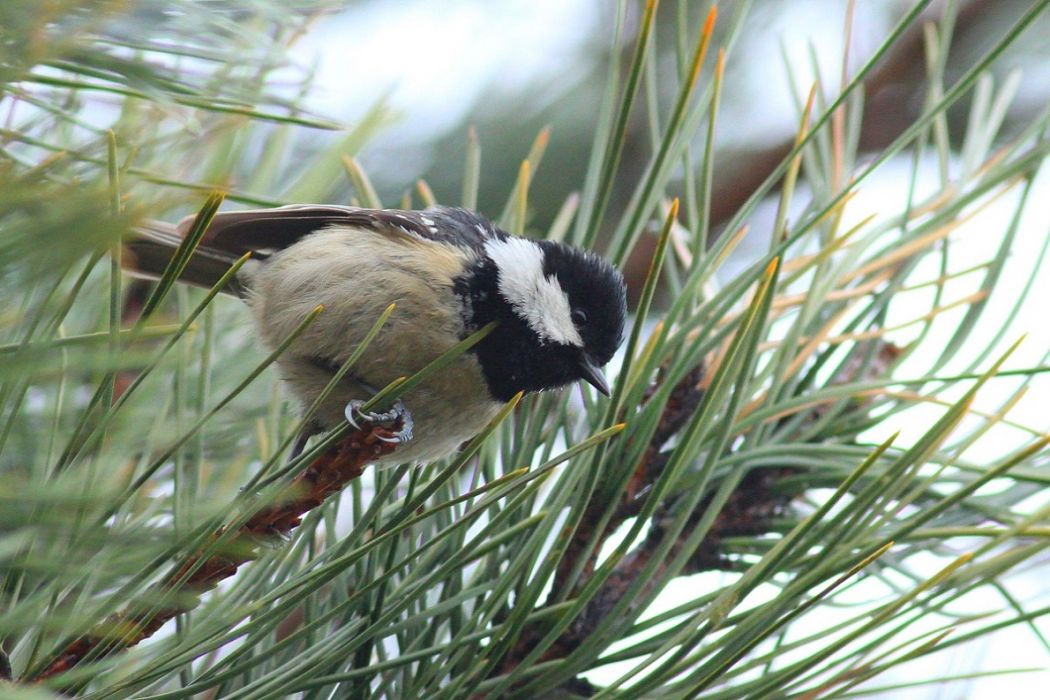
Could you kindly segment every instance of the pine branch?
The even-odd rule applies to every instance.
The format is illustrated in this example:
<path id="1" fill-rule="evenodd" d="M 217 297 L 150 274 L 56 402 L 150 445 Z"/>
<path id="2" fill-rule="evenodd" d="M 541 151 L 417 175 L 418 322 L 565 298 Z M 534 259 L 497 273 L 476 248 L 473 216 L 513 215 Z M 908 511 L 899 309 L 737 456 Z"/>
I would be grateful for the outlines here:
<path id="1" fill-rule="evenodd" d="M 287 499 L 261 508 L 232 534 L 223 527 L 210 536 L 210 544 L 225 542 L 222 555 L 203 551 L 190 555 L 153 589 L 154 597 L 164 596 L 165 600 L 180 599 L 190 601 L 136 612 L 133 607 L 112 616 L 69 644 L 44 667 L 23 679 L 25 683 L 39 682 L 67 671 L 88 660 L 98 660 L 126 650 L 149 638 L 171 619 L 193 608 L 201 595 L 236 573 L 240 566 L 255 559 L 261 543 L 279 541 L 301 524 L 302 517 L 362 474 L 365 467 L 377 457 L 392 452 L 396 445 L 388 441 L 401 426 L 364 426 L 347 436 L 327 452 L 318 457 L 294 478 L 287 490 Z"/>
<path id="2" fill-rule="evenodd" d="M 697 365 L 674 388 L 649 445 L 599 542 L 588 554 L 587 546 L 606 504 L 593 499 L 556 572 L 555 592 L 581 556 L 589 557 L 573 590 L 574 597 L 582 592 L 593 573 L 601 544 L 625 521 L 639 512 L 646 492 L 658 478 L 669 454 L 660 449 L 683 427 L 703 397 L 704 365 Z M 726 549 L 725 541 L 732 537 L 757 536 L 772 532 L 792 500 L 807 488 L 799 480 L 787 487 L 785 480 L 804 471 L 796 467 L 772 467 L 747 472 L 725 502 L 699 544 L 688 556 L 678 576 L 737 568 Z M 588 641 L 600 624 L 611 614 L 647 570 L 665 538 L 667 525 L 676 517 L 676 498 L 663 500 L 654 513 L 646 538 L 617 565 L 605 582 L 565 632 L 544 653 L 539 662 L 565 658 Z M 881 340 L 859 343 L 829 384 L 842 384 L 884 375 L 901 354 L 900 348 Z M 670 563 L 681 555 L 691 534 L 714 505 L 716 496 L 713 492 L 698 503 L 671 548 L 648 576 L 627 615 L 640 615 L 639 601 L 650 600 L 654 587 L 666 584 Z M 548 627 L 541 623 L 528 626 L 497 670 L 497 675 L 506 675 L 518 666 L 546 634 Z M 587 697 L 589 684 L 577 678 L 562 686 L 562 690 Z M 809 411 L 806 424 L 819 420 L 827 409 L 822 406 Z M 651 397 L 659 383 L 659 378 L 647 394 Z M 863 361 L 869 351 L 874 351 L 871 361 Z M 857 402 L 853 408 L 861 409 L 867 402 Z"/>
<path id="3" fill-rule="evenodd" d="M 576 563 L 585 556 L 587 561 L 582 570 L 582 581 L 592 574 L 601 545 L 623 522 L 637 514 L 642 505 L 646 491 L 656 481 L 668 456 L 661 451 L 666 442 L 682 429 L 696 409 L 703 396 L 702 382 L 704 375 L 704 365 L 700 363 L 685 375 L 674 388 L 664 408 L 660 420 L 645 452 L 635 468 L 611 518 L 602 530 L 598 545 L 587 551 L 587 545 L 601 526 L 600 520 L 608 504 L 598 497 L 589 502 L 576 533 L 570 542 L 556 572 L 551 596 L 562 590 Z M 647 391 L 646 400 L 651 397 L 660 379 Z M 583 583 L 577 582 L 573 592 L 578 592 Z"/>

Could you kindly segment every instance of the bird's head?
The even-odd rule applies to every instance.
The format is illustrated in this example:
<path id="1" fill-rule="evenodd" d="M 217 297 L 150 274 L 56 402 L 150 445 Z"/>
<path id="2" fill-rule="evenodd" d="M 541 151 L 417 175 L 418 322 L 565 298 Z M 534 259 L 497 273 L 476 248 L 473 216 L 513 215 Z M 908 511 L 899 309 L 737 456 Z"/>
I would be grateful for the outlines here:
<path id="1" fill-rule="evenodd" d="M 559 388 L 582 379 L 608 396 L 609 387 L 600 369 L 611 359 L 622 340 L 626 316 L 626 292 L 622 274 L 597 255 L 559 242 L 530 240 L 508 236 L 491 239 L 484 244 L 484 255 L 474 268 L 469 285 L 474 327 L 496 320 L 500 326 L 477 346 L 477 353 L 492 397 L 504 402 L 519 391 L 531 392 Z"/>

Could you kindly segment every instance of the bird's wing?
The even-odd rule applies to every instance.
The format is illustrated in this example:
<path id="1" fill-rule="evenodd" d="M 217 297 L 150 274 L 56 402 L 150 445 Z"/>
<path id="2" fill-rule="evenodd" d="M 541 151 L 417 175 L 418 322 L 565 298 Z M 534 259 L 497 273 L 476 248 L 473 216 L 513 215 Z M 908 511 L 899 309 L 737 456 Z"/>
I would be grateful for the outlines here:
<path id="1" fill-rule="evenodd" d="M 465 209 L 437 208 L 422 211 L 360 208 L 335 205 L 291 205 L 282 207 L 217 213 L 212 219 L 198 246 L 180 274 L 179 280 L 209 289 L 220 280 L 234 263 L 246 253 L 251 253 L 253 259 L 260 260 L 289 247 L 310 234 L 335 227 L 345 230 L 348 236 L 369 232 L 382 236 L 393 244 L 415 242 L 441 243 L 480 251 L 488 240 L 502 238 L 507 235 L 478 215 Z M 123 265 L 131 274 L 148 278 L 159 278 L 167 268 L 176 249 L 192 228 L 195 217 L 190 216 L 175 225 L 152 221 L 140 225 L 134 238 L 126 242 Z M 244 293 L 239 280 L 229 280 L 223 291 L 238 295 Z"/>
<path id="2" fill-rule="evenodd" d="M 472 248 L 481 248 L 487 240 L 504 235 L 486 220 L 468 210 L 449 208 L 438 208 L 422 211 L 385 209 L 369 209 L 335 205 L 290 205 L 285 207 L 219 213 L 215 215 L 201 241 L 201 247 L 226 253 L 235 258 L 252 251 L 258 257 L 287 248 L 309 234 L 336 226 L 357 230 L 367 230 L 395 238 L 406 236 L 419 240 L 454 244 Z M 188 217 L 179 223 L 176 231 L 184 236 L 193 226 L 193 217 Z"/>

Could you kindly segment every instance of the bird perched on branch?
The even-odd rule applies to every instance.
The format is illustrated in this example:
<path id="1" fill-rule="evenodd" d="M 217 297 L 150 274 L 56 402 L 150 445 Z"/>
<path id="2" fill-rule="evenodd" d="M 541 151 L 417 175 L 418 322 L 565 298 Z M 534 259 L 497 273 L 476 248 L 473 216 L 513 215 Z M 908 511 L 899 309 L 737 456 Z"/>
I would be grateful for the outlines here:
<path id="1" fill-rule="evenodd" d="M 212 289 L 246 252 L 252 255 L 222 291 L 242 297 L 251 311 L 259 337 L 271 350 L 287 338 L 318 305 L 325 309 L 276 360 L 282 377 L 303 406 L 311 405 L 392 302 L 397 308 L 356 364 L 320 405 L 296 448 L 301 449 L 308 436 L 350 420 L 377 388 L 422 369 L 449 348 L 492 321 L 498 325 L 471 350 L 400 397 L 395 413 L 359 416 L 370 421 L 403 418 L 404 405 L 412 413 L 398 448 L 379 463 L 423 462 L 446 457 L 483 428 L 515 393 L 557 389 L 583 379 L 607 396 L 610 391 L 601 370 L 621 343 L 626 314 L 625 286 L 620 272 L 594 254 L 562 243 L 513 237 L 474 212 L 456 208 L 435 208 L 422 211 L 380 210 L 324 205 L 296 205 L 270 209 L 219 213 L 215 215 L 178 279 Z M 159 278 L 185 235 L 193 229 L 193 217 L 174 225 L 150 221 L 127 246 L 125 264 L 133 274 Z"/>

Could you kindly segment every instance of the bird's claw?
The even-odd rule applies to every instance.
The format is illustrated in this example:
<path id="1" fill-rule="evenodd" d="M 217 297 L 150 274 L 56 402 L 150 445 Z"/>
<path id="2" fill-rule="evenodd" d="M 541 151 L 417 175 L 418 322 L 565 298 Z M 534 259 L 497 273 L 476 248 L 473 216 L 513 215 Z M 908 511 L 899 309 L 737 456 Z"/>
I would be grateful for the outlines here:
<path id="1" fill-rule="evenodd" d="M 352 400 L 347 403 L 345 410 L 345 418 L 355 430 L 360 428 L 359 421 L 376 426 L 400 426 L 400 428 L 386 435 L 381 434 L 376 436 L 380 441 L 399 444 L 409 442 L 413 436 L 413 420 L 410 412 L 400 400 L 395 401 L 390 410 L 383 412 L 364 412 L 360 409 L 366 402 L 361 400 Z"/>

